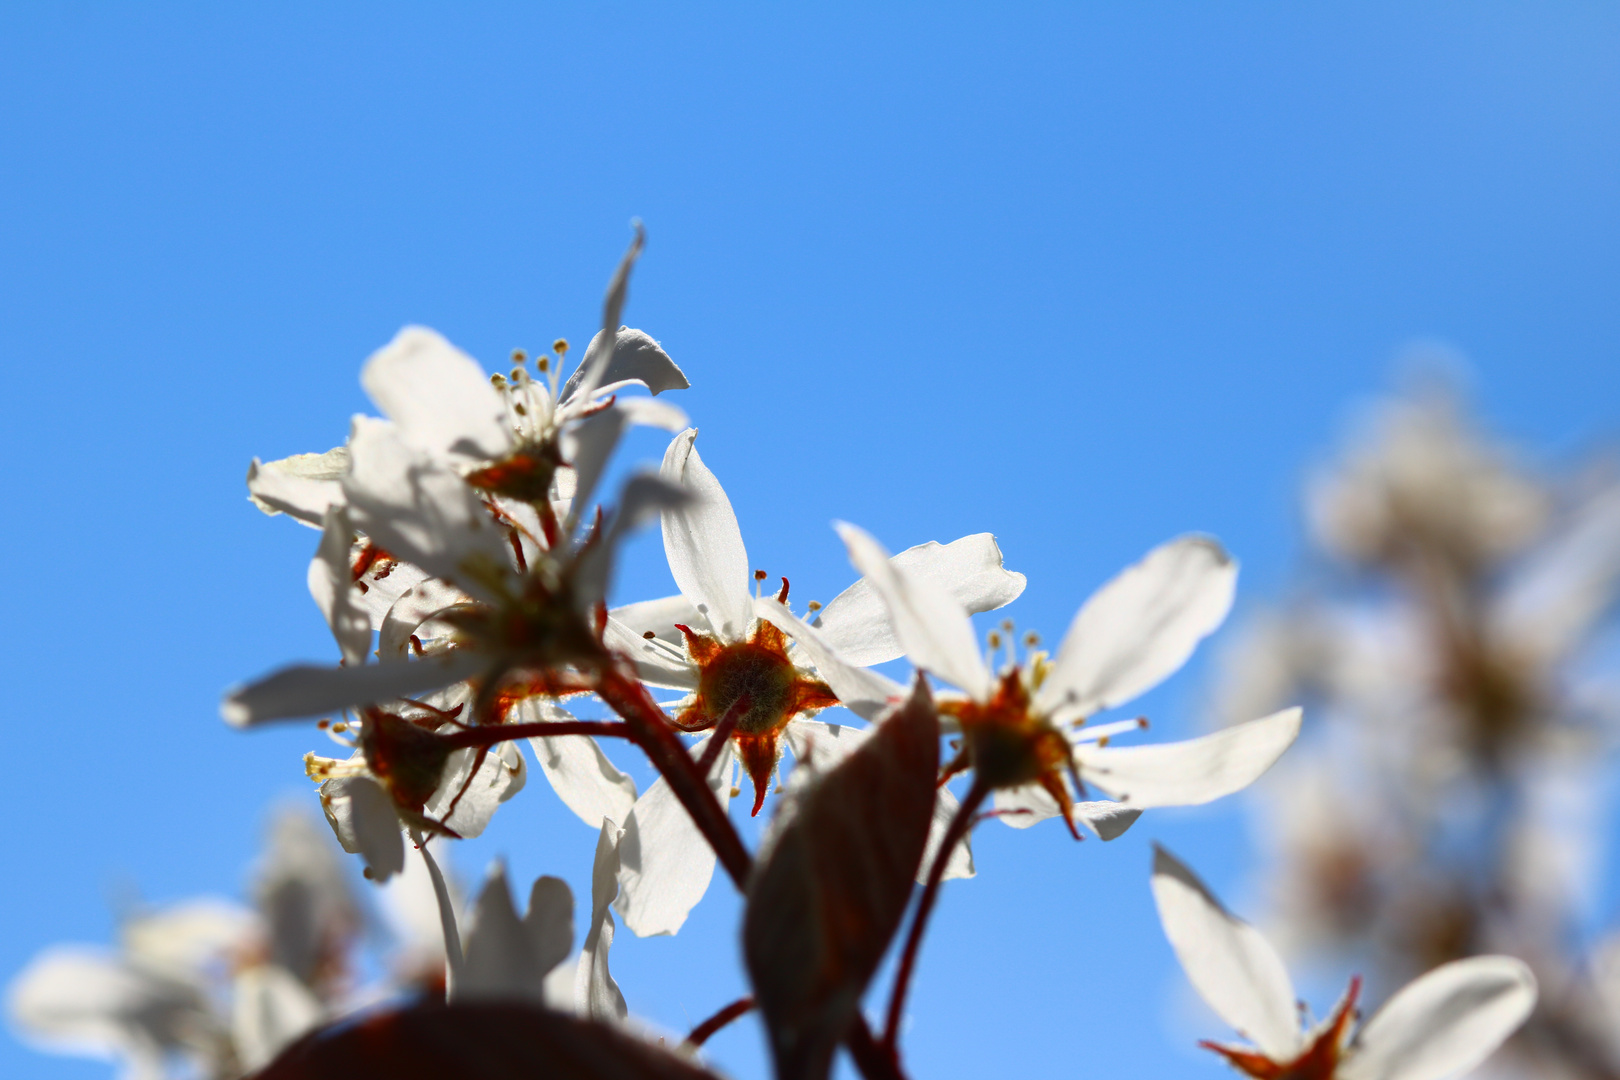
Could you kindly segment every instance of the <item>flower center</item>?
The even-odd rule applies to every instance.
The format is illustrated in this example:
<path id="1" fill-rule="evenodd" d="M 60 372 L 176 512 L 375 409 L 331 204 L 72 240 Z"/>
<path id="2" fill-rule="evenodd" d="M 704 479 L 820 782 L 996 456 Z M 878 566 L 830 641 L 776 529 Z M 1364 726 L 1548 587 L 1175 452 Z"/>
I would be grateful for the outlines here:
<path id="1" fill-rule="evenodd" d="M 1079 839 L 1072 815 L 1073 800 L 1064 781 L 1064 772 L 1074 775 L 1073 749 L 1067 736 L 1031 710 L 1029 691 L 1020 668 L 1012 666 L 1004 673 L 988 703 L 969 700 L 940 702 L 939 711 L 958 719 L 965 743 L 957 759 L 945 767 L 946 777 L 971 766 L 981 782 L 996 790 L 1039 784 L 1058 804 L 1071 832 Z M 1074 785 L 1079 789 L 1078 775 Z"/>
<path id="2" fill-rule="evenodd" d="M 756 790 L 752 814 L 758 814 L 778 758 L 780 733 L 795 716 L 837 705 L 838 699 L 824 682 L 805 676 L 788 657 L 786 636 L 771 623 L 760 619 L 746 641 L 727 643 L 677 624 L 686 641 L 688 653 L 700 676 L 694 701 L 673 722 L 683 730 L 696 732 L 725 724 Z M 779 599 L 785 602 L 789 585 L 785 578 Z"/>

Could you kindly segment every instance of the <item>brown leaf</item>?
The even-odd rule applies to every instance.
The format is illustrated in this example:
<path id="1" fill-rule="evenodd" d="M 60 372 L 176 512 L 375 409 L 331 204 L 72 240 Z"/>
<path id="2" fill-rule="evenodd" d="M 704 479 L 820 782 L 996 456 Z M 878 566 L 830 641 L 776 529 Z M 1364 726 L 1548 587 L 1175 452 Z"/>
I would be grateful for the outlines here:
<path id="1" fill-rule="evenodd" d="M 743 937 L 745 957 L 758 1003 L 769 1031 L 778 1077 L 784 1080 L 820 1080 L 829 1074 L 833 1051 L 854 1018 L 862 995 L 903 917 L 932 822 L 939 757 L 939 724 L 926 685 L 919 679 L 910 699 L 879 720 L 859 748 L 783 805 L 782 817 L 749 882 Z"/>
<path id="2" fill-rule="evenodd" d="M 318 1031 L 293 1044 L 259 1074 L 255 1080 L 581 1080 L 717 1080 L 715 1074 L 605 1024 L 595 1023 L 529 1004 L 514 1003 L 447 1005 L 434 1003 L 384 1013 Z"/>

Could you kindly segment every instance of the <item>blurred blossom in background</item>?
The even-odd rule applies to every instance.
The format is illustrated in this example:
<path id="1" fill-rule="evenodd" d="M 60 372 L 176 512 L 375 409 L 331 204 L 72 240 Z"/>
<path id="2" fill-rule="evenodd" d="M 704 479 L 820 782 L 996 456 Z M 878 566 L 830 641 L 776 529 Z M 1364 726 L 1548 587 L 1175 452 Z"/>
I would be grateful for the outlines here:
<path id="1" fill-rule="evenodd" d="M 1504 1054 L 1486 1067 L 1491 1075 L 1599 1079 L 1620 1076 L 1619 927 L 1596 891 L 1612 840 L 1615 751 L 1620 722 L 1620 678 L 1611 617 L 1620 588 L 1620 457 L 1611 452 L 1552 462 L 1504 439 L 1475 414 L 1461 386 L 1430 367 L 1405 390 L 1365 410 L 1346 445 L 1311 477 L 1303 501 L 1313 547 L 1297 588 L 1273 607 L 1256 610 L 1228 653 L 1218 708 L 1235 719 L 1278 702 L 1304 702 L 1316 729 L 1279 766 L 1255 797 L 1257 834 L 1266 852 L 1264 880 L 1278 935 L 1295 952 L 1337 965 L 1363 962 L 1387 989 L 1447 961 L 1493 951 L 1529 960 L 1541 986 L 1540 1008 Z"/>
<path id="2" fill-rule="evenodd" d="M 1612 786 L 1614 481 L 1603 449 L 1620 417 L 1620 10 L 1591 4 L 1123 5 L 729 6 L 12 5 L 0 9 L 0 497 L 8 619 L 0 620 L 11 823 L 0 977 L 24 976 L 68 942 L 105 1015 L 138 1016 L 89 1048 L 137 1062 L 168 1046 L 199 1066 L 251 1057 L 309 1017 L 438 978 L 437 916 L 410 895 L 328 875 L 271 807 L 292 801 L 330 849 L 301 757 L 331 746 L 305 727 L 232 732 L 217 718 L 220 691 L 279 658 L 329 662 L 332 636 L 303 589 L 314 533 L 266 520 L 244 497 L 247 462 L 338 445 L 365 402 L 360 363 L 408 323 L 433 326 L 489 368 L 562 337 L 585 344 L 633 215 L 648 226 L 625 321 L 650 328 L 693 383 L 681 396 L 763 569 L 793 576 L 793 596 L 828 601 L 851 577 L 831 519 L 858 521 L 895 549 L 989 530 L 1029 588 L 1005 614 L 1053 643 L 1092 590 L 1162 541 L 1190 531 L 1214 534 L 1241 563 L 1235 613 L 1181 675 L 1103 721 L 1147 714 L 1155 743 L 1198 734 L 1212 712 L 1244 720 L 1302 698 L 1305 734 L 1258 796 L 1151 815 L 1117 841 L 1075 843 L 1061 827 L 977 833 L 974 879 L 946 885 L 922 959 L 904 1036 L 917 1077 L 998 1075 L 1011 1057 L 1033 1073 L 1216 1079 L 1231 1072 L 1195 1042 L 1226 1031 L 1187 988 L 1148 895 L 1153 840 L 1185 856 L 1211 888 L 1321 974 L 1300 981 L 1320 1013 L 1360 970 L 1374 1007 L 1417 970 L 1465 952 L 1509 951 L 1534 963 L 1546 1005 L 1493 1067 L 1520 1076 L 1610 1077 L 1616 889 Z M 612 970 L 633 1015 L 681 1032 L 742 992 L 736 897 L 716 887 L 675 938 L 617 939 Z M 513 882 L 560 874 L 584 911 L 596 834 L 538 783 L 446 858 L 464 883 L 504 856 Z M 1418 376 L 1336 443 L 1355 404 L 1386 394 L 1408 343 L 1433 338 L 1468 356 L 1465 380 Z M 37 1053 L 17 1022 L 0 1042 L 0 1075 L 89 1080 L 110 1075 L 104 1062 Z M 655 529 L 626 547 L 611 603 L 674 593 Z M 758 1026 L 738 1022 L 707 1045 L 731 1076 L 767 1073 Z M 668 439 L 630 434 L 621 461 L 658 460 Z"/>

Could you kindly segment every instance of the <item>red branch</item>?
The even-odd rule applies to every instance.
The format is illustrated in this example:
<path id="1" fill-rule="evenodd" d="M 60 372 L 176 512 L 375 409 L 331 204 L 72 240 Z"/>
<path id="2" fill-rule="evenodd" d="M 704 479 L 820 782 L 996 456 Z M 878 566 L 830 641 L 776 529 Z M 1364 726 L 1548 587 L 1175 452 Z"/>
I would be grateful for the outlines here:
<path id="1" fill-rule="evenodd" d="M 686 1044 L 694 1048 L 702 1046 L 709 1038 L 733 1021 L 744 1015 L 756 1006 L 753 996 L 746 996 L 727 1005 L 693 1029 L 686 1040 Z"/>

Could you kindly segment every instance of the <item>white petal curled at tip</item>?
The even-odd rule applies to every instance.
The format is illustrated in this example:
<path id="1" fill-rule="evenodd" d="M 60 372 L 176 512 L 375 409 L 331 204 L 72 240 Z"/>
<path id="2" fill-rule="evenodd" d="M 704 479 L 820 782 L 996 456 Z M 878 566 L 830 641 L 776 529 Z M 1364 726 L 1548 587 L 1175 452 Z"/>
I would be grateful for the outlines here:
<path id="1" fill-rule="evenodd" d="M 1193 987 L 1213 1011 L 1273 1060 L 1290 1061 L 1304 1048 L 1293 985 L 1278 954 L 1256 929 L 1229 913 L 1190 869 L 1156 844 L 1151 885 L 1163 929 Z"/>
<path id="2" fill-rule="evenodd" d="M 673 389 L 687 389 L 690 385 L 683 372 L 651 336 L 638 329 L 621 327 L 615 332 L 613 349 L 601 371 L 599 386 L 628 381 L 640 382 L 654 395 Z M 568 379 L 561 393 L 561 400 L 567 401 L 574 397 L 584 379 L 585 370 L 582 364 Z M 585 356 L 603 350 L 605 330 L 599 330 L 588 345 Z"/>
<path id="3" fill-rule="evenodd" d="M 802 654 L 814 664 L 817 673 L 839 699 L 840 704 L 868 721 L 875 721 L 878 716 L 905 695 L 904 687 L 871 669 L 851 664 L 826 643 L 820 632 L 796 617 L 783 605 L 771 597 L 760 597 L 754 601 L 755 613 L 793 638 Z"/>
<path id="4" fill-rule="evenodd" d="M 380 664 L 349 667 L 298 664 L 284 667 L 254 682 L 228 692 L 221 704 L 221 716 L 234 727 L 246 727 L 271 721 L 322 716 L 346 709 L 415 695 L 459 682 L 480 672 L 486 662 L 471 654 L 457 651 L 442 658 L 429 658 L 408 663 Z"/>
<path id="5" fill-rule="evenodd" d="M 371 646 L 371 622 L 369 614 L 359 601 L 359 594 L 354 585 L 349 559 L 353 530 L 344 507 L 340 504 L 328 507 L 324 517 L 321 539 L 307 574 L 307 583 L 313 599 L 325 618 L 338 645 L 344 665 L 355 666 L 364 663 Z"/>
<path id="6" fill-rule="evenodd" d="M 268 462 L 252 459 L 246 480 L 250 501 L 267 515 L 285 514 L 310 528 L 321 529 L 326 509 L 343 501 L 341 478 L 349 467 L 349 451 L 345 445 L 320 454 L 306 453 Z"/>
<path id="7" fill-rule="evenodd" d="M 994 791 L 993 799 L 999 820 L 1010 826 L 1021 829 L 1061 815 L 1061 809 L 1055 799 L 1043 788 L 1036 784 L 1027 784 L 1019 787 Z M 1124 834 L 1140 816 L 1142 810 L 1107 800 L 1076 802 L 1072 808 L 1074 818 L 1100 839 L 1109 842 Z"/>
<path id="8" fill-rule="evenodd" d="M 1071 624 L 1035 700 L 1036 709 L 1058 721 L 1087 716 L 1139 696 L 1182 667 L 1200 641 L 1220 625 L 1230 609 L 1235 591 L 1237 564 L 1214 540 L 1190 535 L 1167 542 L 1105 584 L 1085 602 Z"/>
<path id="9" fill-rule="evenodd" d="M 624 1020 L 628 1014 L 627 1004 L 609 969 L 609 955 L 615 931 L 611 909 L 620 891 L 621 860 L 620 852 L 624 831 L 612 820 L 602 822 L 592 870 L 592 902 L 590 920 L 576 970 L 574 985 L 574 1007 L 581 1015 L 595 1019 Z"/>
<path id="10" fill-rule="evenodd" d="M 431 452 L 487 458 L 503 455 L 510 447 L 513 437 L 506 421 L 506 407 L 481 366 L 435 331 L 421 326 L 407 326 L 389 343 L 366 360 L 360 379 L 369 396 L 399 429 L 406 441 Z"/>
<path id="11" fill-rule="evenodd" d="M 1178 742 L 1128 747 L 1099 747 L 1089 742 L 1074 745 L 1074 755 L 1083 779 L 1134 809 L 1200 805 L 1245 788 L 1267 771 L 1298 736 L 1302 710 L 1293 707 L 1257 720 L 1245 722 L 1208 735 Z"/>
<path id="12" fill-rule="evenodd" d="M 666 451 L 659 474 L 666 480 L 684 487 L 694 497 L 688 504 L 664 512 L 661 517 L 665 552 L 677 586 L 704 613 L 719 636 L 727 642 L 740 641 L 748 629 L 751 612 L 751 570 L 738 523 L 728 498 L 714 474 L 705 466 L 695 448 L 696 429 L 688 429 L 675 437 Z"/>
<path id="13" fill-rule="evenodd" d="M 1442 965 L 1404 987 L 1365 1023 L 1336 1075 L 1344 1080 L 1440 1080 L 1463 1075 L 1482 1062 L 1530 1015 L 1537 998 L 1536 980 L 1527 965 L 1514 958 L 1500 955 L 1475 957 Z"/>
<path id="14" fill-rule="evenodd" d="M 258 1071 L 273 1060 L 282 1049 L 320 1023 L 324 1011 L 319 1001 L 293 974 L 277 964 L 265 963 L 248 967 L 239 972 L 232 981 L 231 1034 L 240 1067 L 250 1073 Z"/>
<path id="15" fill-rule="evenodd" d="M 613 765 L 595 739 L 589 735 L 534 736 L 528 741 L 536 760 L 562 802 L 590 827 L 598 830 L 604 820 L 625 821 L 637 800 L 637 789 L 633 779 Z M 531 697 L 516 704 L 510 723 L 558 722 L 573 720 L 572 715 L 553 702 Z"/>
<path id="16" fill-rule="evenodd" d="M 597 604 L 604 603 L 618 547 L 629 534 L 654 518 L 686 507 L 693 500 L 685 489 L 649 472 L 638 472 L 630 477 L 621 487 L 603 539 L 588 546 L 578 559 L 574 575 L 576 605 L 581 612 L 593 611 Z"/>
<path id="17" fill-rule="evenodd" d="M 966 536 L 944 545 L 932 540 L 893 555 L 891 563 L 905 570 L 911 577 L 929 580 L 949 595 L 969 613 L 995 610 L 1013 601 L 1023 592 L 1026 582 L 1024 575 L 1004 569 L 1002 552 L 990 532 Z M 816 625 L 827 642 L 851 665 L 869 666 L 893 660 L 904 654 L 884 601 L 869 580 L 863 577 L 831 600 L 820 614 Z"/>
<path id="18" fill-rule="evenodd" d="M 853 567 L 867 579 L 887 604 L 895 636 L 913 664 L 951 683 L 979 701 L 988 698 L 992 677 L 985 665 L 971 621 L 962 605 L 934 580 L 913 577 L 905 568 L 893 564 L 887 551 L 872 536 L 856 526 L 841 521 L 833 524 L 846 545 Z"/>
<path id="19" fill-rule="evenodd" d="M 362 856 L 370 879 L 379 884 L 403 870 L 405 852 L 401 826 L 391 798 L 378 782 L 368 776 L 356 775 L 328 780 L 320 788 L 320 798 L 323 811 L 334 834 L 345 851 Z"/>
<path id="20" fill-rule="evenodd" d="M 662 776 L 638 800 L 626 821 L 619 847 L 619 895 L 613 905 L 636 936 L 672 935 L 678 931 L 709 886 L 716 864 L 716 855 Z M 708 786 L 722 807 L 729 806 L 733 757 L 729 739 L 708 772 Z M 699 759 L 711 740 L 707 736 L 690 749 Z"/>

